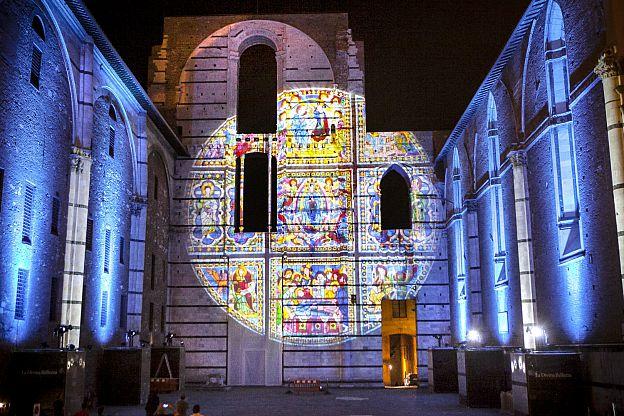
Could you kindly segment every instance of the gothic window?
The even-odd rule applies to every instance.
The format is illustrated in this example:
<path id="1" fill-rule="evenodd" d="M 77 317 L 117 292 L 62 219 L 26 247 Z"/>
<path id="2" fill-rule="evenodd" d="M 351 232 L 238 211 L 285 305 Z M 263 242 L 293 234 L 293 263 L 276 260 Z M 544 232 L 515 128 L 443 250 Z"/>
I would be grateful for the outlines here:
<path id="1" fill-rule="evenodd" d="M 459 163 L 459 157 L 457 148 L 454 148 L 453 161 L 453 169 L 452 184 L 453 196 L 454 212 L 459 215 L 455 222 L 454 235 L 455 256 L 456 264 L 457 295 L 459 301 L 463 301 L 467 299 L 466 286 L 466 270 L 464 238 L 464 226 L 463 219 L 461 215 L 462 205 L 461 174 L 461 167 Z"/>
<path id="2" fill-rule="evenodd" d="M 115 149 L 115 130 L 111 125 L 109 128 L 109 141 L 108 152 L 110 157 L 114 159 Z"/>
<path id="3" fill-rule="evenodd" d="M 45 41 L 45 32 L 42 20 L 41 20 L 40 16 L 35 15 L 32 20 L 31 27 L 41 40 Z"/>
<path id="4" fill-rule="evenodd" d="M 574 135 L 571 112 L 569 108 L 570 92 L 564 22 L 561 8 L 557 2 L 551 2 L 549 10 L 546 30 L 545 51 L 547 84 L 550 116 L 553 123 L 550 131 L 555 187 L 555 202 L 557 209 L 559 252 L 561 262 L 575 257 L 583 252 L 583 247 L 579 209 L 579 203 L 577 183 L 577 172 L 574 147 Z"/>
<path id="5" fill-rule="evenodd" d="M 410 186 L 408 177 L 404 170 L 397 165 L 393 165 L 383 174 L 380 184 L 380 206 L 381 230 L 402 229 L 409 229 L 412 227 L 411 214 L 411 205 Z"/>
<path id="6" fill-rule="evenodd" d="M 34 197 L 35 187 L 30 184 L 25 184 L 24 201 L 23 217 L 22 234 L 22 242 L 26 244 L 31 244 L 32 240 L 32 221 L 33 211 Z"/>
<path id="7" fill-rule="evenodd" d="M 109 108 L 109 117 L 113 123 L 117 121 L 117 119 L 116 111 L 113 105 L 110 105 Z"/>
<path id="8" fill-rule="evenodd" d="M 276 102 L 277 92 L 277 66 L 275 52 L 270 46 L 260 44 L 249 47 L 241 54 L 239 64 L 237 123 L 237 132 L 242 133 L 257 133 L 276 134 L 277 106 Z"/>
<path id="9" fill-rule="evenodd" d="M 504 212 L 501 183 L 500 178 L 500 149 L 498 131 L 498 123 L 496 103 L 492 94 L 490 93 L 488 101 L 487 121 L 488 133 L 488 161 L 490 180 L 490 195 L 492 236 L 493 244 L 493 254 L 495 283 L 496 287 L 507 283 L 507 278 L 505 265 L 506 247 L 504 223 Z"/>
<path id="10" fill-rule="evenodd" d="M 32 55 L 31 62 L 30 79 L 30 83 L 38 90 L 40 86 L 40 76 L 42 61 L 42 52 L 37 46 L 33 45 Z"/>

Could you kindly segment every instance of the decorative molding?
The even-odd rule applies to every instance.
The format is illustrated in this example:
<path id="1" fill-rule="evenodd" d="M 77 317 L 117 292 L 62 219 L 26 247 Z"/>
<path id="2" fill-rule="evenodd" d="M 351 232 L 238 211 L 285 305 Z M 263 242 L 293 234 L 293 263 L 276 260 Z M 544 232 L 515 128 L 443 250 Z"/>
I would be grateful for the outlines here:
<path id="1" fill-rule="evenodd" d="M 522 166 L 526 166 L 527 162 L 526 152 L 522 151 L 516 150 L 518 151 L 513 151 L 509 153 L 509 159 L 514 167 Z"/>
<path id="2" fill-rule="evenodd" d="M 147 207 L 147 197 L 136 194 L 132 196 L 131 201 L 131 214 L 134 216 L 140 216 L 142 210 L 146 207 Z"/>
<path id="3" fill-rule="evenodd" d="M 477 209 L 477 203 L 475 199 L 472 199 L 468 200 L 464 200 L 464 204 L 469 212 L 475 212 Z"/>
<path id="4" fill-rule="evenodd" d="M 71 151 L 70 159 L 70 163 L 71 169 L 79 173 L 83 173 L 84 167 L 84 159 L 91 159 L 91 155 L 89 151 L 80 147 L 72 146 Z"/>
<path id="5" fill-rule="evenodd" d="M 614 47 L 608 47 L 599 58 L 598 63 L 594 69 L 594 71 L 600 78 L 604 79 L 617 76 L 622 74 L 621 66 L 619 62 L 618 63 L 618 58 Z"/>

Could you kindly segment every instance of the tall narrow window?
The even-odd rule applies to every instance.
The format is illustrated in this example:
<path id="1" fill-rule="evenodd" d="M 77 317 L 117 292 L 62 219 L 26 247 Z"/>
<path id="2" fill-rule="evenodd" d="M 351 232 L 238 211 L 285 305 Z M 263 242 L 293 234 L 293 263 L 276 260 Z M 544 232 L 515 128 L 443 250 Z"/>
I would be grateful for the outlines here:
<path id="1" fill-rule="evenodd" d="M 457 149 L 455 147 L 453 158 L 453 169 L 452 184 L 454 211 L 457 216 L 455 223 L 454 235 L 456 267 L 456 275 L 458 290 L 458 300 L 463 301 L 467 299 L 466 288 L 466 265 L 464 241 L 464 228 L 463 219 L 461 215 L 462 209 L 462 202 L 463 198 L 461 186 L 461 168 L 459 164 L 459 157 Z"/>
<path id="2" fill-rule="evenodd" d="M 381 230 L 402 229 L 409 229 L 412 227 L 411 214 L 411 201 L 409 180 L 407 175 L 402 168 L 396 165 L 392 165 L 384 174 L 380 183 L 380 206 Z"/>
<path id="3" fill-rule="evenodd" d="M 120 238 L 119 247 L 119 261 L 121 265 L 125 264 L 125 239 L 122 235 Z"/>
<path id="4" fill-rule="evenodd" d="M 159 188 L 158 177 L 157 175 L 154 175 L 154 200 L 158 200 L 158 192 Z"/>
<path id="5" fill-rule="evenodd" d="M 25 320 L 26 312 L 27 291 L 28 283 L 29 271 L 24 269 L 19 269 L 18 272 L 17 284 L 14 317 L 15 320 Z"/>
<path id="6" fill-rule="evenodd" d="M 240 210 L 241 206 L 241 186 L 242 170 L 242 166 L 241 157 L 236 157 L 235 168 L 235 174 L 234 197 L 234 229 L 236 233 L 240 232 L 240 220 L 241 214 Z"/>
<path id="7" fill-rule="evenodd" d="M 271 187 L 270 192 L 271 200 L 270 204 L 271 214 L 271 226 L 270 230 L 274 233 L 277 229 L 277 212 L 278 208 L 277 193 L 277 175 L 278 171 L 277 164 L 277 159 L 274 155 L 271 158 Z"/>
<path id="8" fill-rule="evenodd" d="M 32 20 L 31 27 L 33 30 L 41 40 L 45 41 L 45 32 L 44 28 L 43 23 L 40 16 L 36 15 L 35 15 Z"/>
<path id="9" fill-rule="evenodd" d="M 31 61 L 30 82 L 36 89 L 40 89 L 40 77 L 42 61 L 42 52 L 38 47 L 33 45 L 32 56 Z"/>
<path id="10" fill-rule="evenodd" d="M 269 159 L 266 153 L 253 152 L 248 153 L 244 156 L 243 185 L 243 219 L 242 223 L 244 232 L 266 232 L 268 229 L 268 214 L 269 197 L 268 188 L 269 184 L 268 171 L 268 165 Z"/>
<path id="11" fill-rule="evenodd" d="M 105 327 L 107 325 L 108 309 L 108 299 L 109 295 L 108 291 L 103 291 L 101 297 L 100 323 L 100 327 Z"/>
<path id="12" fill-rule="evenodd" d="M 52 200 L 52 211 L 51 216 L 52 214 L 51 223 L 51 232 L 54 236 L 59 234 L 60 210 L 60 199 L 57 197 L 53 197 Z"/>
<path id="13" fill-rule="evenodd" d="M 86 229 L 86 237 L 85 246 L 86 250 L 90 251 L 92 250 L 93 234 L 93 219 L 91 218 L 87 218 Z"/>
<path id="14" fill-rule="evenodd" d="M 105 231 L 104 252 L 104 273 L 109 273 L 110 265 L 110 257 L 111 235 L 111 231 L 112 230 L 108 229 Z"/>
<path id="15" fill-rule="evenodd" d="M 50 294 L 49 317 L 49 322 L 53 322 L 57 321 L 58 311 L 58 295 L 59 287 L 58 283 L 59 279 L 56 277 L 51 277 Z"/>
<path id="16" fill-rule="evenodd" d="M 148 320 L 149 330 L 151 332 L 153 332 L 154 328 L 154 303 L 151 303 L 150 301 L 149 308 L 149 322 Z"/>
<path id="17" fill-rule="evenodd" d="M 500 177 L 500 148 L 498 132 L 498 123 L 496 103 L 492 94 L 490 93 L 488 101 L 488 110 L 487 114 L 488 126 L 488 159 L 490 182 L 490 203 L 493 246 L 494 273 L 496 286 L 506 284 L 508 280 L 505 267 L 506 245 L 504 223 L 504 213 L 501 182 Z"/>
<path id="18" fill-rule="evenodd" d="M 550 5 L 547 23 L 545 45 L 546 59 L 547 83 L 550 115 L 553 122 L 550 132 L 555 186 L 555 201 L 557 208 L 559 251 L 560 262 L 573 258 L 583 253 L 583 246 L 579 208 L 579 201 L 572 115 L 569 108 L 570 98 L 570 92 L 564 22 L 562 12 L 558 3 L 553 1 Z"/>
<path id="19" fill-rule="evenodd" d="M 165 259 L 162 259 L 162 279 L 164 283 L 167 283 L 167 265 Z"/>
<path id="20" fill-rule="evenodd" d="M 238 92 L 237 127 L 238 133 L 276 133 L 277 107 L 276 103 L 277 91 L 277 64 L 274 50 L 267 45 L 255 45 L 246 49 L 240 56 L 239 69 Z"/>
<path id="21" fill-rule="evenodd" d="M 152 252 L 151 256 L 151 260 L 150 279 L 150 289 L 154 291 L 155 285 L 155 277 L 156 271 L 155 272 L 156 261 L 155 263 L 156 258 L 154 254 Z"/>
<path id="22" fill-rule="evenodd" d="M 22 232 L 22 242 L 26 244 L 32 244 L 32 222 L 33 210 L 35 187 L 32 185 L 27 183 L 25 186 L 24 197 L 23 221 Z"/>
<path id="23" fill-rule="evenodd" d="M 166 315 L 165 306 L 163 305 L 161 305 L 161 310 L 160 325 L 160 329 L 161 333 L 164 333 L 165 331 Z"/>
<path id="24" fill-rule="evenodd" d="M 0 169 L 0 212 L 2 212 L 3 195 L 4 179 L 4 169 Z"/>
<path id="25" fill-rule="evenodd" d="M 128 299 L 128 295 L 126 294 L 122 294 L 120 298 L 119 322 L 119 327 L 123 329 L 125 329 L 127 325 L 127 319 Z"/>
<path id="26" fill-rule="evenodd" d="M 108 152 L 110 157 L 114 159 L 115 151 L 115 130 L 111 125 L 109 128 L 109 141 Z"/>
<path id="27" fill-rule="evenodd" d="M 392 300 L 392 317 L 395 318 L 403 318 L 407 317 L 407 302 L 404 300 Z"/>

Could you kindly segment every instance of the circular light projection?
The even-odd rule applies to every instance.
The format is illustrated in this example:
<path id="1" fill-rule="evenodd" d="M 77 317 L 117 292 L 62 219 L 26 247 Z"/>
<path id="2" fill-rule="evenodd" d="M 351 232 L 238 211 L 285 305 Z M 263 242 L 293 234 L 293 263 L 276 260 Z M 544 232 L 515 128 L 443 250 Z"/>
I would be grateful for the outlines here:
<path id="1" fill-rule="evenodd" d="M 278 97 L 278 130 L 276 135 L 237 135 L 235 117 L 226 120 L 206 141 L 198 153 L 190 174 L 187 213 L 190 226 L 188 252 L 195 260 L 193 266 L 198 279 L 213 301 L 229 315 L 250 330 L 284 343 L 318 345 L 336 344 L 376 330 L 380 327 L 382 299 L 414 298 L 428 275 L 437 252 L 438 236 L 436 225 L 440 210 L 429 159 L 412 132 L 365 133 L 363 122 L 363 99 L 337 89 L 304 89 L 283 92 Z M 244 158 L 248 152 L 264 152 L 277 158 L 277 227 L 274 233 L 236 233 L 234 229 L 235 185 L 236 158 Z M 379 183 L 384 173 L 393 164 L 398 164 L 410 182 L 413 226 L 406 230 L 380 230 Z"/>

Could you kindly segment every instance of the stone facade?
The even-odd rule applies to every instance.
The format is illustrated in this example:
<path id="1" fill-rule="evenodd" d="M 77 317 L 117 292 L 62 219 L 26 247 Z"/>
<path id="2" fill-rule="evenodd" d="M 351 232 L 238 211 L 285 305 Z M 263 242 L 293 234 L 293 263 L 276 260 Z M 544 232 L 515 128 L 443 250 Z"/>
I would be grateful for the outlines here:
<path id="1" fill-rule="evenodd" d="M 0 342 L 2 349 L 58 345 L 53 330 L 60 324 L 74 327 L 63 336 L 62 344 L 97 348 L 124 343 L 127 329 L 140 330 L 147 192 L 147 146 L 158 147 L 169 161 L 182 147 L 153 106 L 80 2 L 14 0 L 0 3 L 0 56 L 2 95 L 0 134 L 2 138 L 0 168 L 2 172 L 2 256 Z M 166 303 L 164 289 L 160 294 L 159 305 Z M 167 220 L 161 216 L 152 221 Z"/>
<path id="2" fill-rule="evenodd" d="M 418 297 L 418 342 L 421 377 L 426 378 L 426 347 L 437 345 L 436 336 L 449 343 L 449 304 L 444 233 L 438 233 L 437 216 L 441 209 L 432 168 L 434 141 L 444 141 L 444 132 L 421 132 L 369 133 L 365 132 L 363 45 L 352 40 L 345 14 L 315 15 L 231 16 L 166 18 L 162 44 L 153 49 L 149 91 L 153 101 L 177 129 L 192 158 L 177 160 L 172 211 L 171 272 L 169 310 L 170 327 L 187 345 L 186 364 L 188 382 L 203 384 L 210 375 L 220 374 L 229 385 L 277 385 L 299 378 L 315 378 L 327 381 L 380 384 L 382 377 L 380 325 L 380 299 L 371 300 L 376 279 L 387 280 L 383 285 L 394 287 L 390 277 L 376 276 L 375 266 L 394 274 L 402 267 L 409 276 L 402 284 L 406 293 L 387 295 Z M 236 133 L 239 57 L 248 47 L 258 44 L 269 45 L 275 52 L 277 71 L 278 132 L 274 135 L 243 135 Z M 265 152 L 275 157 L 277 174 L 277 225 L 275 233 L 236 233 L 235 228 L 235 159 L 249 152 Z M 390 236 L 375 230 L 379 222 L 378 181 L 394 163 L 400 164 L 412 184 L 414 215 L 413 236 Z M 334 303 L 328 297 L 330 284 L 313 281 L 294 290 L 306 291 L 320 305 L 305 313 L 291 305 L 307 301 L 282 289 L 282 277 L 306 272 L 324 275 L 344 273 L 335 307 L 340 318 L 326 316 Z M 336 134 L 318 134 L 289 120 L 322 125 L 325 113 L 324 123 L 338 125 Z M 319 215 L 297 202 L 306 196 L 320 198 L 329 207 Z M 250 272 L 248 281 L 241 286 L 238 273 Z M 314 187 L 317 191 L 289 188 L 296 185 Z M 336 142 L 342 143 L 334 154 L 332 149 Z M 291 104 L 301 102 L 293 114 Z"/>
<path id="3" fill-rule="evenodd" d="M 449 238 L 449 251 L 451 260 L 462 250 L 469 253 L 469 268 L 480 266 L 480 286 L 469 288 L 481 292 L 483 304 L 483 321 L 472 320 L 461 328 L 457 319 L 453 326 L 453 340 L 463 342 L 469 329 L 481 330 L 487 343 L 511 346 L 535 346 L 531 330 L 535 324 L 545 329 L 548 344 L 585 344 L 618 342 L 622 340 L 622 291 L 618 266 L 618 248 L 607 132 L 604 127 L 605 111 L 601 79 L 593 71 L 605 46 L 605 15 L 601 14 L 602 1 L 577 2 L 562 0 L 558 2 L 533 2 L 512 37 L 516 46 L 496 63 L 499 76 L 489 75 L 437 160 L 447 168 L 446 194 L 453 195 L 450 171 L 458 169 L 462 187 L 461 201 L 452 202 L 461 206 L 464 200 L 475 201 L 478 231 L 474 237 L 478 244 L 458 248 L 456 238 Z M 497 287 L 491 245 L 497 229 L 491 195 L 496 186 L 501 187 L 507 283 Z M 580 236 L 566 240 L 569 245 L 579 244 L 580 249 L 575 256 L 567 258 L 561 242 L 565 225 L 557 211 L 557 205 L 566 199 L 565 194 L 578 194 L 575 211 L 571 214 L 580 222 Z M 499 179 L 493 181 L 491 173 L 492 125 L 488 121 L 488 96 L 492 97 L 497 112 L 496 131 L 500 169 Z M 571 126 L 573 154 L 561 156 L 560 126 Z M 507 296 L 503 306 L 508 313 L 508 331 L 500 332 L 497 298 L 504 291 Z M 468 308 L 467 315 L 475 314 L 470 304 L 453 303 L 454 316 L 459 316 L 460 308 Z M 560 78 L 552 62 L 558 59 L 568 63 Z M 565 87 L 563 102 L 555 107 L 555 89 Z M 451 292 L 456 292 L 457 272 L 450 266 Z M 552 52 L 554 32 L 560 37 L 556 52 Z M 557 183 L 560 177 L 571 178 L 572 186 Z M 479 251 L 478 263 L 471 254 L 473 250 Z M 449 232 L 458 232 L 450 221 Z M 458 160 L 453 160 L 453 152 L 458 153 Z"/>

